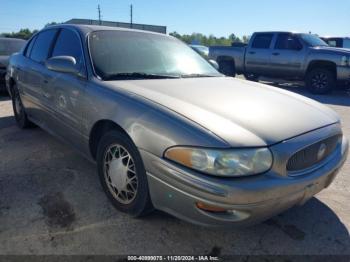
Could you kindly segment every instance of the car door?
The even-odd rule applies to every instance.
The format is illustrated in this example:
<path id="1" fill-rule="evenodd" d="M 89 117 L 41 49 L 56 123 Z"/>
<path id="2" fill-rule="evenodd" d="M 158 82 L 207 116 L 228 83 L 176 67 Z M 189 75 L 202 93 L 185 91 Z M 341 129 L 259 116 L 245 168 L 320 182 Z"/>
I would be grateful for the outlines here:
<path id="1" fill-rule="evenodd" d="M 246 52 L 245 63 L 247 73 L 252 73 L 258 75 L 265 75 L 269 73 L 269 66 L 272 43 L 275 33 L 256 33 L 253 38 L 248 47 Z"/>
<path id="2" fill-rule="evenodd" d="M 49 114 L 49 109 L 45 103 L 45 97 L 42 89 L 45 79 L 44 73 L 46 69 L 45 64 L 44 64 L 48 56 L 54 39 L 58 31 L 57 29 L 49 29 L 41 32 L 35 37 L 31 41 L 27 47 L 23 61 L 17 69 L 19 72 L 19 90 L 20 88 L 23 103 L 26 109 L 27 114 L 42 126 L 46 124 L 47 115 Z"/>
<path id="3" fill-rule="evenodd" d="M 277 37 L 275 42 L 273 51 L 271 52 L 270 63 L 270 67 L 274 77 L 301 77 L 303 72 L 302 68 L 306 54 L 305 55 L 306 49 L 300 41 L 296 35 L 289 33 L 278 33 Z"/>
<path id="4" fill-rule="evenodd" d="M 81 40 L 79 34 L 72 29 L 61 29 L 52 50 L 50 57 L 61 56 L 70 56 L 75 58 L 77 69 L 79 69 L 79 74 L 64 73 L 52 71 L 48 69 L 45 74 L 45 83 L 43 87 L 43 91 L 45 94 L 45 102 L 52 113 L 48 120 L 48 126 L 52 132 L 61 137 L 72 144 L 77 146 L 77 142 L 81 139 L 82 111 L 81 102 L 82 102 L 81 97 L 85 90 L 86 80 L 85 76 L 86 71 Z"/>

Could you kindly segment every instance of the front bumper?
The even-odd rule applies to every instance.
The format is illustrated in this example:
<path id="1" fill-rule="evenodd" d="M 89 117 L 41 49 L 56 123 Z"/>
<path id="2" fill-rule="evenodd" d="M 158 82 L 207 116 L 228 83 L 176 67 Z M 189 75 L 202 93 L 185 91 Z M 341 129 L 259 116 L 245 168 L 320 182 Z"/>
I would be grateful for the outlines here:
<path id="1" fill-rule="evenodd" d="M 331 126 L 270 147 L 274 154 L 279 154 L 280 158 L 276 158 L 272 169 L 263 175 L 241 178 L 220 178 L 203 175 L 181 167 L 141 150 L 142 157 L 146 166 L 151 198 L 155 208 L 162 210 L 184 220 L 197 224 L 208 226 L 247 226 L 261 222 L 298 204 L 303 204 L 319 192 L 331 184 L 346 159 L 349 145 L 345 137 L 334 153 L 319 167 L 299 176 L 290 176 L 281 169 L 281 159 L 289 154 L 282 152 L 290 152 L 291 148 L 299 146 L 309 140 L 311 145 L 326 133 L 336 132 L 340 127 Z M 224 213 L 216 213 L 204 211 L 195 206 L 199 202 L 231 211 Z"/>
<path id="2" fill-rule="evenodd" d="M 337 66 L 337 80 L 343 82 L 349 82 L 350 80 L 350 67 L 346 66 Z"/>

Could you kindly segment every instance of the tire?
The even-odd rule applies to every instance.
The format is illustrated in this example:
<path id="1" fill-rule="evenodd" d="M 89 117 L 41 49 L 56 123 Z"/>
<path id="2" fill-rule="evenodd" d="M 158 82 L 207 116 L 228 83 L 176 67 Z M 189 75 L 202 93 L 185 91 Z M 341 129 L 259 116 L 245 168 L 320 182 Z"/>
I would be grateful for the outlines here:
<path id="1" fill-rule="evenodd" d="M 306 85 L 310 92 L 314 94 L 325 94 L 331 92 L 336 86 L 336 78 L 333 72 L 328 69 L 318 68 L 316 68 L 307 73 L 306 80 Z"/>
<path id="2" fill-rule="evenodd" d="M 218 65 L 219 63 L 219 72 L 227 76 L 235 77 L 236 75 L 235 66 L 233 61 L 223 60 L 219 60 Z"/>
<path id="3" fill-rule="evenodd" d="M 30 121 L 29 121 L 22 102 L 19 91 L 16 85 L 14 85 L 12 89 L 12 94 L 13 92 L 12 98 L 11 96 L 12 102 L 13 110 L 16 122 L 19 128 L 24 129 L 29 128 L 34 126 L 34 124 Z"/>
<path id="4" fill-rule="evenodd" d="M 128 136 L 118 131 L 110 131 L 103 136 L 98 146 L 97 157 L 98 172 L 101 184 L 107 196 L 117 210 L 128 214 L 134 217 L 140 217 L 150 213 L 153 209 L 150 197 L 146 173 L 140 154 L 136 147 Z"/>
<path id="5" fill-rule="evenodd" d="M 259 76 L 255 74 L 245 73 L 244 76 L 246 80 L 257 82 L 259 81 Z"/>

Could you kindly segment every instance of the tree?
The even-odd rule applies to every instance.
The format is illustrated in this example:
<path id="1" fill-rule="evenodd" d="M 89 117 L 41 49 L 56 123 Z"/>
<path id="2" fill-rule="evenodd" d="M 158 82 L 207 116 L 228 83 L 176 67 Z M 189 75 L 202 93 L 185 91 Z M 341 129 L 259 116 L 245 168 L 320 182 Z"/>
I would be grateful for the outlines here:
<path id="1" fill-rule="evenodd" d="M 242 38 L 243 43 L 248 43 L 251 37 L 252 36 L 247 36 L 245 34 Z"/>
<path id="2" fill-rule="evenodd" d="M 44 26 L 46 27 L 59 24 L 60 23 L 55 22 L 51 22 L 49 23 L 48 23 Z"/>
<path id="3" fill-rule="evenodd" d="M 5 33 L 0 34 L 4 37 L 17 38 L 18 38 L 22 39 L 27 40 L 34 34 L 38 32 L 38 30 L 35 30 L 31 31 L 30 29 L 26 28 L 25 29 L 21 29 L 17 32 Z"/>
<path id="4" fill-rule="evenodd" d="M 35 30 L 31 31 L 30 29 L 26 28 L 22 29 L 21 29 L 17 32 L 12 32 L 10 33 L 8 32 L 0 34 L 1 36 L 5 37 L 14 38 L 18 38 L 22 39 L 27 40 L 34 34 L 38 32 L 38 30 Z M 51 22 L 49 23 L 48 23 L 44 26 L 47 27 L 53 25 L 60 24 L 56 22 Z"/>
<path id="5" fill-rule="evenodd" d="M 207 46 L 220 45 L 225 46 L 229 46 L 234 42 L 244 42 L 244 39 L 241 39 L 234 34 L 232 34 L 227 37 L 217 37 L 211 34 L 212 35 L 207 36 L 200 33 L 193 33 L 190 35 L 182 35 L 178 33 L 176 31 L 169 34 L 179 39 L 188 44 L 198 44 Z"/>

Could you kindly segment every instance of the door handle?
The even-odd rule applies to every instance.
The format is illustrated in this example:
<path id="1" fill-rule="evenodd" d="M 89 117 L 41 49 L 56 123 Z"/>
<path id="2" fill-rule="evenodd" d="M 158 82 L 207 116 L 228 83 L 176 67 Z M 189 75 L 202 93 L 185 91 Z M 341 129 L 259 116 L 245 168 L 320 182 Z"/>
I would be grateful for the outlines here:
<path id="1" fill-rule="evenodd" d="M 249 54 L 253 54 L 252 55 L 257 53 L 253 51 L 250 51 Z"/>
<path id="2" fill-rule="evenodd" d="M 276 52 L 271 54 L 274 56 L 279 56 L 281 54 L 277 52 Z"/>

